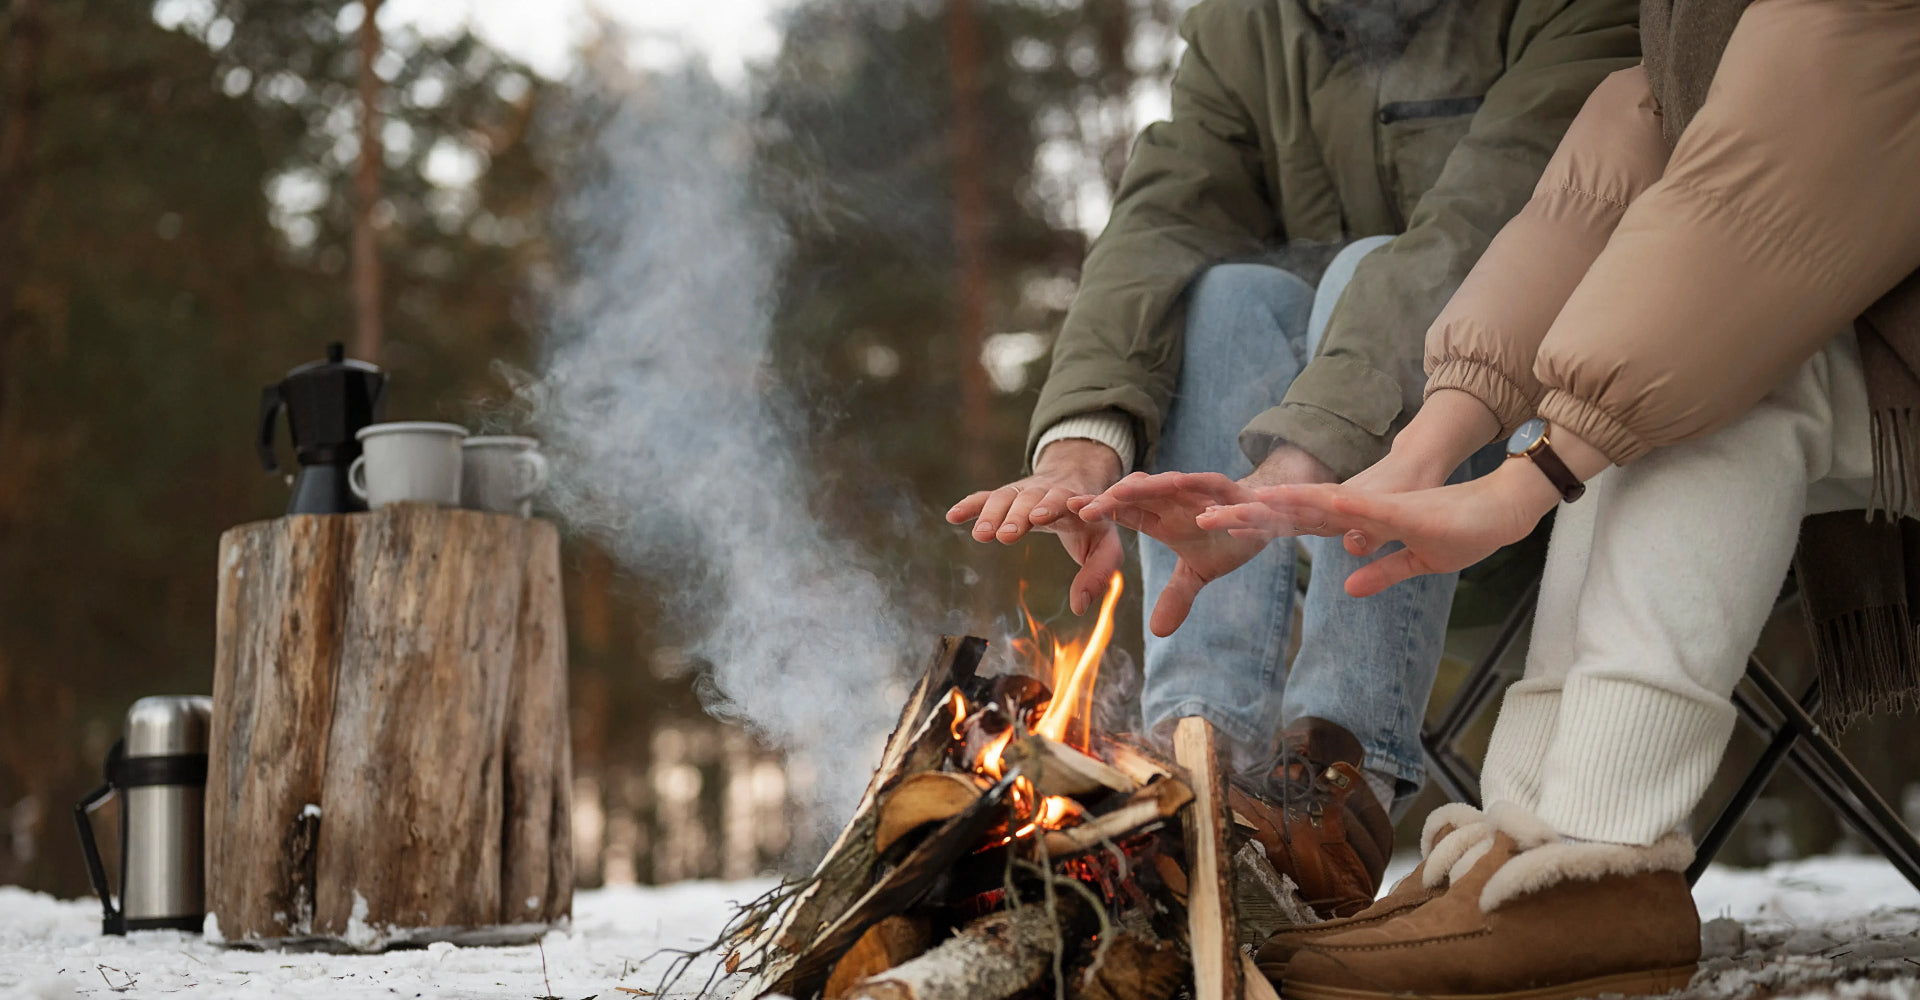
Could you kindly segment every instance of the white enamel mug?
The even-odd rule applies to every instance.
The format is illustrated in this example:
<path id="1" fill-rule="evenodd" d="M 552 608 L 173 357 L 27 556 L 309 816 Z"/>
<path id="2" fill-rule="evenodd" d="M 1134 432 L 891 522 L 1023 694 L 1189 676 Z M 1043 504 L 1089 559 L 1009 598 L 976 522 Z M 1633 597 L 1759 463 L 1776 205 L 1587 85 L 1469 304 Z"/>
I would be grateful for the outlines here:
<path id="1" fill-rule="evenodd" d="M 374 508 L 397 502 L 424 502 L 456 507 L 461 499 L 462 443 L 469 432 L 459 425 L 433 422 L 393 422 L 369 425 L 356 433 L 364 452 L 349 468 L 348 484 L 353 493 Z"/>
<path id="2" fill-rule="evenodd" d="M 468 509 L 530 516 L 533 498 L 547 482 L 548 468 L 546 460 L 538 451 L 538 442 L 535 438 L 515 436 L 485 436 L 466 439 L 462 448 L 463 458 L 461 506 Z"/>

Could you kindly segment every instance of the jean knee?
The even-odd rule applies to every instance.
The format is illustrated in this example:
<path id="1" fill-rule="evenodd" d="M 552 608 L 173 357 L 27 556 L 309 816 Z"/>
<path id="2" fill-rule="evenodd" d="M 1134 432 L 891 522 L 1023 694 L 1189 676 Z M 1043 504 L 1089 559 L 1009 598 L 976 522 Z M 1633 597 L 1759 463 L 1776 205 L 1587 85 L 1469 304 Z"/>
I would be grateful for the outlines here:
<path id="1" fill-rule="evenodd" d="M 1254 360 L 1247 353 L 1278 350 L 1293 354 L 1292 341 L 1304 335 L 1305 324 L 1314 299 L 1314 289 L 1296 275 L 1282 269 L 1262 264 L 1232 263 L 1209 267 L 1195 280 L 1187 315 L 1186 356 L 1235 357 L 1243 363 Z"/>

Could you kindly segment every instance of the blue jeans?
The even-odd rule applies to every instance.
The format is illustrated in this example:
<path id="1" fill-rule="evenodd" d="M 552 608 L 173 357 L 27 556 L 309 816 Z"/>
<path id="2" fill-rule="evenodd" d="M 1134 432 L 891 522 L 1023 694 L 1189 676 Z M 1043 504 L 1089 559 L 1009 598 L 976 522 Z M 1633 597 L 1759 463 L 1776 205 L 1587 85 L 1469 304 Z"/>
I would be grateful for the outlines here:
<path id="1" fill-rule="evenodd" d="M 1236 765 L 1247 766 L 1265 758 L 1280 727 L 1306 715 L 1323 718 L 1350 730 L 1366 748 L 1366 766 L 1396 779 L 1399 803 L 1417 793 L 1425 771 L 1419 733 L 1444 641 L 1457 575 L 1418 576 L 1366 600 L 1345 595 L 1345 578 L 1366 560 L 1349 555 L 1337 539 L 1304 538 L 1313 566 L 1302 609 L 1302 643 L 1289 673 L 1286 666 L 1295 597 L 1295 540 L 1278 540 L 1245 565 L 1202 590 L 1187 621 L 1170 638 L 1146 637 L 1142 712 L 1150 732 L 1161 732 L 1182 715 L 1204 716 L 1234 745 Z M 1287 271 L 1255 263 L 1213 266 L 1197 279 L 1189 302 L 1182 368 L 1153 471 L 1213 471 L 1240 478 L 1253 468 L 1237 446 L 1237 433 L 1254 416 L 1281 401 L 1294 378 L 1311 358 L 1330 312 L 1361 257 L 1386 239 L 1359 240 L 1336 256 L 1317 290 Z M 1163 543 L 1140 537 L 1148 611 L 1170 578 L 1176 557 Z"/>

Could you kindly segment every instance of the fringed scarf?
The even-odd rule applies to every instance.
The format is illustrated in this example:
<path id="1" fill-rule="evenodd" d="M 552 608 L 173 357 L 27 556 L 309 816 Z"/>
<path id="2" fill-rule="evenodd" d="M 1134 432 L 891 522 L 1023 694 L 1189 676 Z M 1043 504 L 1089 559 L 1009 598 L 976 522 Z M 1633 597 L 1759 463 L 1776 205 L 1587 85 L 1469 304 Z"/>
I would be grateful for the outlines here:
<path id="1" fill-rule="evenodd" d="M 1874 478 L 1868 509 L 1812 516 L 1804 521 L 1794 566 L 1812 636 L 1822 695 L 1821 722 L 1837 731 L 1866 713 L 1920 710 L 1920 644 L 1914 610 L 1920 598 L 1920 488 L 1920 289 L 1920 273 L 1915 273 L 1870 307 L 1856 322 L 1871 415 Z M 1702 105 L 1728 40 L 1750 0 L 1643 0 L 1641 27 L 1645 71 L 1663 113 L 1663 131 L 1671 146 Z"/>

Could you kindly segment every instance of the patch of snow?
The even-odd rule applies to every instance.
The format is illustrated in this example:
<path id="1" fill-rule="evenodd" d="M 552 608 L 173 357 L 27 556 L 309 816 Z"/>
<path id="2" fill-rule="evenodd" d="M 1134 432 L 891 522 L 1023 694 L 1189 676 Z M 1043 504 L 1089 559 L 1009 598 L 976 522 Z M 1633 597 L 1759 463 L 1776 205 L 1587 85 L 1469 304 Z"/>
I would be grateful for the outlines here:
<path id="1" fill-rule="evenodd" d="M 519 1000 L 546 995 L 628 997 L 614 986 L 654 991 L 675 955 L 657 953 L 663 948 L 693 949 L 712 941 L 732 913 L 732 903 L 749 901 L 773 887 L 765 881 L 695 882 L 663 887 L 591 890 L 575 893 L 573 921 L 563 929 L 547 933 L 538 944 L 510 947 L 460 947 L 443 943 L 373 955 L 229 949 L 195 934 L 158 930 L 110 938 L 99 933 L 99 903 L 93 899 L 62 900 L 10 886 L 0 886 L 0 998 L 7 1000 L 56 1000 L 168 997 L 246 1000 L 323 997 L 334 1000 L 456 999 Z M 667 997 L 690 997 L 705 983 L 714 963 L 698 964 Z M 129 983 L 125 993 L 110 992 Z"/>

